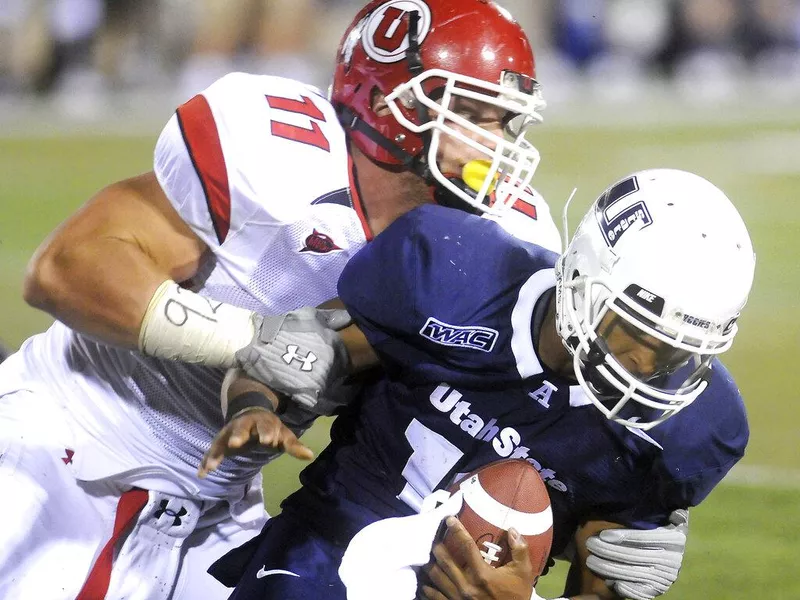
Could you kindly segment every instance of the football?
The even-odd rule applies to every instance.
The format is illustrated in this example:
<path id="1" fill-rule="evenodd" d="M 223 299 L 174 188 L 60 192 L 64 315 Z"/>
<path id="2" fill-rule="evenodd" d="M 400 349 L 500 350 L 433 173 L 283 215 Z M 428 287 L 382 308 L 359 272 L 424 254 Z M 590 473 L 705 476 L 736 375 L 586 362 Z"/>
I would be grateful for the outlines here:
<path id="1" fill-rule="evenodd" d="M 460 489 L 463 493 L 463 505 L 457 517 L 476 542 L 486 562 L 496 568 L 511 561 L 511 553 L 508 543 L 507 530 L 512 527 L 524 536 L 528 545 L 530 561 L 537 578 L 545 568 L 551 547 L 553 519 L 550 502 L 546 487 L 536 469 L 527 460 L 509 459 L 492 463 L 462 477 L 447 490 L 452 494 Z M 443 541 L 453 555 L 457 557 L 457 552 L 449 545 L 446 534 Z"/>

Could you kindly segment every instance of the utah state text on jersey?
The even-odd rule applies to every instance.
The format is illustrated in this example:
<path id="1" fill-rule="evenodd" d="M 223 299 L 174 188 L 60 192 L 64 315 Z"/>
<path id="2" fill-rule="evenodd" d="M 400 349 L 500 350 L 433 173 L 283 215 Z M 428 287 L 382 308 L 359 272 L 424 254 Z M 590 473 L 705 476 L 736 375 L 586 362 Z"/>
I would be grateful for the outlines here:
<path id="1" fill-rule="evenodd" d="M 544 467 L 534 458 L 528 455 L 530 448 L 521 445 L 521 434 L 512 427 L 508 426 L 501 429 L 496 418 L 490 418 L 488 422 L 482 417 L 470 411 L 471 403 L 461 399 L 463 394 L 446 384 L 440 384 L 430 396 L 430 402 L 438 410 L 443 413 L 449 413 L 451 422 L 467 434 L 480 441 L 490 442 L 494 450 L 501 458 L 524 459 L 535 467 L 546 484 L 557 491 L 567 492 L 568 488 L 563 482 L 557 479 L 555 470 Z"/>

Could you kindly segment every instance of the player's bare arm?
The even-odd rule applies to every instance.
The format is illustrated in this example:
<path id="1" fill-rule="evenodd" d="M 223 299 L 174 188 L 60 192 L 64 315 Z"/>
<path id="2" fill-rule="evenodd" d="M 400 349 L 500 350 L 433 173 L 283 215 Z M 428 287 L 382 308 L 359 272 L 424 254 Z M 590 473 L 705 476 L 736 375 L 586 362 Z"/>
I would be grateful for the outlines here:
<path id="1" fill-rule="evenodd" d="M 137 348 L 142 320 L 154 293 L 165 280 L 183 281 L 195 274 L 206 246 L 179 217 L 168 201 L 154 174 L 150 172 L 111 185 L 100 191 L 43 242 L 29 264 L 24 289 L 25 300 L 76 330 L 127 348 Z"/>
<path id="2" fill-rule="evenodd" d="M 379 365 L 378 357 L 374 350 L 367 340 L 363 333 L 355 323 L 340 332 L 343 341 L 348 353 L 349 359 L 348 374 L 356 374 L 360 372 Z"/>
<path id="3" fill-rule="evenodd" d="M 198 476 L 202 478 L 218 467 L 226 456 L 246 454 L 258 447 L 285 452 L 301 460 L 313 459 L 313 452 L 298 440 L 294 433 L 284 425 L 276 413 L 282 409 L 281 401 L 287 402 L 286 396 L 281 400 L 276 392 L 259 380 L 250 377 L 241 369 L 233 368 L 229 372 L 222 390 L 223 400 L 223 410 L 226 414 L 226 425 L 216 436 L 198 471 Z M 301 311 L 326 324 L 340 338 L 346 353 L 339 355 L 341 362 L 334 369 L 343 375 L 355 375 L 379 364 L 376 354 L 357 325 L 350 323 L 342 329 L 336 330 L 342 323 L 342 304 L 337 298 L 323 304 L 319 310 L 309 307 Z M 281 382 L 281 389 L 298 391 L 297 380 L 290 377 L 291 370 L 281 370 L 274 374 Z M 295 343 L 302 344 L 304 339 L 295 337 L 298 332 L 287 331 L 284 335 L 280 347 L 282 351 Z M 324 368 L 328 372 L 333 368 L 330 363 L 325 363 Z M 313 394 L 323 393 L 325 387 L 319 387 Z"/>
<path id="4" fill-rule="evenodd" d="M 343 341 L 348 357 L 348 362 L 347 373 L 353 375 L 379 365 L 379 361 L 378 356 L 357 324 L 353 322 L 349 322 L 347 326 L 339 330 L 338 332 Z M 325 310 L 347 310 L 344 304 L 339 298 L 335 298 L 320 305 L 318 308 Z"/>
<path id="5" fill-rule="evenodd" d="M 576 555 L 572 562 L 568 576 L 567 593 L 575 592 L 596 594 L 598 598 L 613 600 L 621 598 L 618 594 L 608 587 L 605 580 L 589 569 L 587 565 L 587 559 L 590 554 L 586 545 L 589 538 L 600 533 L 601 531 L 622 528 L 622 525 L 611 522 L 598 520 L 585 522 L 576 532 L 574 539 L 576 550 Z"/>
<path id="6" fill-rule="evenodd" d="M 114 345 L 139 350 L 150 356 L 216 367 L 236 366 L 236 352 L 257 341 L 261 318 L 250 310 L 209 299 L 179 285 L 197 273 L 208 247 L 174 209 L 154 174 L 150 172 L 112 185 L 102 190 L 52 234 L 41 246 L 31 261 L 25 283 L 25 299 L 31 305 L 44 310 L 73 329 Z"/>
<path id="7" fill-rule="evenodd" d="M 140 350 L 152 356 L 208 365 L 230 367 L 236 364 L 236 352 L 250 345 L 257 345 L 264 335 L 261 318 L 248 310 L 209 300 L 176 284 L 196 274 L 207 247 L 174 210 L 152 172 L 111 185 L 102 190 L 45 241 L 32 259 L 25 284 L 25 298 L 28 303 L 47 312 L 74 329 L 118 346 Z M 353 356 L 356 361 L 368 360 L 353 341 Z M 320 328 L 312 317 L 304 323 Z M 325 326 L 337 327 L 334 322 L 324 321 Z M 264 357 L 256 353 L 258 362 Z"/>
<path id="8" fill-rule="evenodd" d="M 262 382 L 250 377 L 241 369 L 230 369 L 222 390 L 223 410 L 226 415 L 226 425 L 216 436 L 204 457 L 197 475 L 202 478 L 218 467 L 226 456 L 245 454 L 255 447 L 260 446 L 277 451 L 284 451 L 296 458 L 307 460 L 313 459 L 313 452 L 300 442 L 292 431 L 282 423 L 276 412 L 280 412 L 281 401 L 277 393 Z M 341 338 L 346 352 L 342 369 L 343 374 L 356 374 L 378 364 L 377 356 L 358 326 L 352 323 L 337 332 Z M 343 306 L 338 299 L 324 303 L 324 311 L 337 311 Z M 292 339 L 289 335 L 284 345 L 291 345 Z M 317 310 L 308 308 L 309 313 Z"/>
<path id="9" fill-rule="evenodd" d="M 263 384 L 246 376 L 242 372 L 237 372 L 229 385 L 223 388 L 226 402 L 226 424 L 213 440 L 211 446 L 204 456 L 198 471 L 198 477 L 203 478 L 218 467 L 224 458 L 228 456 L 247 454 L 256 449 L 286 453 L 301 460 L 311 460 L 314 455 L 280 419 L 276 413 L 280 406 L 280 400 L 276 393 Z"/>

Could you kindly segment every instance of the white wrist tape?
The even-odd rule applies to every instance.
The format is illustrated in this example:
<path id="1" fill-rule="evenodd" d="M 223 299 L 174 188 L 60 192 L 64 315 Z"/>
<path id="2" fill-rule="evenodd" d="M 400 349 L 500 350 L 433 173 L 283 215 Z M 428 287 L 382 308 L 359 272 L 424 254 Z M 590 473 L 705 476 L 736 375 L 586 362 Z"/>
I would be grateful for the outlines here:
<path id="1" fill-rule="evenodd" d="M 158 288 L 150 301 L 141 326 L 139 337 L 139 348 L 143 353 L 153 357 L 207 365 L 213 367 L 230 367 L 235 365 L 235 352 L 249 344 L 255 333 L 252 311 L 216 301 L 179 287 L 173 280 L 166 280 Z"/>

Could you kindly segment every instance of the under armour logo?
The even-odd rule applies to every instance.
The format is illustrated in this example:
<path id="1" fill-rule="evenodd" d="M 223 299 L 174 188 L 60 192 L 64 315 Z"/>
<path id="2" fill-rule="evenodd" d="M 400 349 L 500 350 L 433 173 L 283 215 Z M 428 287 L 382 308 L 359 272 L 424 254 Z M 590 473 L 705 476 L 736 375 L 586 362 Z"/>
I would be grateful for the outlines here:
<path id="1" fill-rule="evenodd" d="M 181 517 L 187 514 L 186 508 L 182 506 L 180 508 L 177 512 L 168 508 L 168 500 L 165 499 L 160 501 L 160 508 L 154 513 L 155 519 L 160 519 L 165 514 L 170 517 L 174 517 L 173 526 L 177 526 L 181 524 Z"/>
<path id="2" fill-rule="evenodd" d="M 490 565 L 498 561 L 500 557 L 499 552 L 503 549 L 498 545 L 488 541 L 484 541 L 483 544 L 486 550 L 481 550 L 480 554 L 483 556 L 485 562 Z"/>
<path id="3" fill-rule="evenodd" d="M 312 352 L 308 351 L 308 355 L 304 356 L 298 353 L 299 346 L 295 345 L 287 345 L 287 352 L 282 357 L 288 366 L 294 360 L 302 361 L 301 371 L 305 371 L 307 372 L 312 370 L 312 365 L 317 359 L 316 355 Z"/>
<path id="4" fill-rule="evenodd" d="M 72 464 L 73 461 L 74 451 L 70 449 L 65 449 L 65 454 L 66 456 L 61 458 L 61 459 L 64 463 L 66 465 Z"/>

